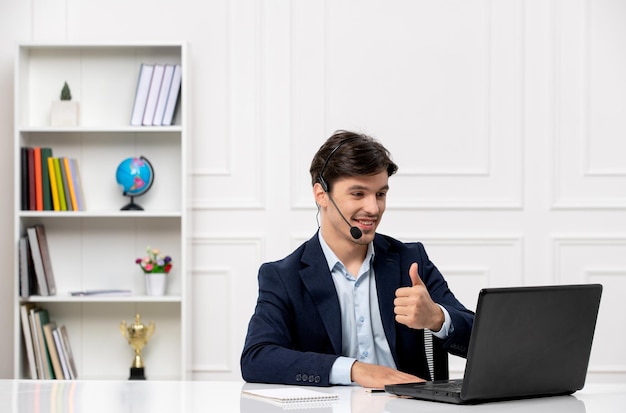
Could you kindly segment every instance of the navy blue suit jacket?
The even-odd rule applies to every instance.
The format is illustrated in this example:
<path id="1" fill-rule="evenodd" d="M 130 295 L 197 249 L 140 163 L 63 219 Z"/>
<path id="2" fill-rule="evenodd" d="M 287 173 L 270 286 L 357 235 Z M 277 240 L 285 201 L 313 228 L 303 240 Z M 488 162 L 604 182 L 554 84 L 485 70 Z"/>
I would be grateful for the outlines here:
<path id="1" fill-rule="evenodd" d="M 317 234 L 283 260 L 261 265 L 258 276 L 259 294 L 255 311 L 250 321 L 241 360 L 241 369 L 244 380 L 251 382 L 329 386 L 329 376 L 332 365 L 341 354 L 342 343 L 340 306 L 332 278 Z M 373 264 L 383 328 L 398 369 L 426 379 L 430 378 L 425 355 L 422 330 L 414 330 L 395 321 L 393 301 L 398 288 L 412 285 L 409 275 L 409 267 L 414 262 L 418 262 L 418 271 L 433 300 L 446 308 L 450 315 L 455 330 L 442 344 L 452 354 L 466 357 L 474 314 L 460 303 L 449 289 L 442 275 L 429 259 L 421 243 L 407 244 L 377 233 L 374 240 L 375 257 Z"/>

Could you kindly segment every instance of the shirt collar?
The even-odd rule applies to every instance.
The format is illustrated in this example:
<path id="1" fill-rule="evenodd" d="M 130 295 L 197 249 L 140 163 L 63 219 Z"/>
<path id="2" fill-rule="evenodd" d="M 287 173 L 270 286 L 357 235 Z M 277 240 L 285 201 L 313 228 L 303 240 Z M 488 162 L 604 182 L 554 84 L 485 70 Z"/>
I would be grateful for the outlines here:
<path id="1" fill-rule="evenodd" d="M 345 267 L 337 257 L 330 247 L 326 242 L 323 237 L 321 230 L 318 230 L 318 235 L 322 250 L 326 259 L 329 269 L 332 272 L 336 265 L 339 264 L 345 269 Z M 368 248 L 364 262 L 371 263 L 375 253 L 374 249 L 373 242 L 368 243 Z"/>

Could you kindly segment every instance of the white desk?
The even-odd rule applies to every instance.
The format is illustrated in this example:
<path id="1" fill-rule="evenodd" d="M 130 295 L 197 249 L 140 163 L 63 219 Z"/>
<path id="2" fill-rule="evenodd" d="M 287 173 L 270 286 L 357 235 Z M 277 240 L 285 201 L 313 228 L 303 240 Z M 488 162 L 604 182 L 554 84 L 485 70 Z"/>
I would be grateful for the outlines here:
<path id="1" fill-rule="evenodd" d="M 213 412 L 268 413 L 272 412 L 329 413 L 414 413 L 464 411 L 478 412 L 587 413 L 600 413 L 623 412 L 626 404 L 626 383 L 616 384 L 589 384 L 581 391 L 569 396 L 490 403 L 472 406 L 461 406 L 397 398 L 384 393 L 370 394 L 358 387 L 315 388 L 315 390 L 336 393 L 341 399 L 330 407 L 286 410 L 267 402 L 240 397 L 242 388 L 271 388 L 280 386 L 247 384 L 242 382 L 164 381 L 56 381 L 0 380 L 0 405 L 2 413 L 119 413 L 134 412 L 151 413 L 168 412 L 202 413 Z"/>

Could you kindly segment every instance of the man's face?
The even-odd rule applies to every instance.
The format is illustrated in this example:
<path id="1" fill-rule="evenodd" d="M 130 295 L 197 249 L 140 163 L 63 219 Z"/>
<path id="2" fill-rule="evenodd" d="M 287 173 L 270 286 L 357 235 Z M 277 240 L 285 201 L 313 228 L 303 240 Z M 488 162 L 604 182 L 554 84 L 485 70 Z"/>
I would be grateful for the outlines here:
<path id="1" fill-rule="evenodd" d="M 388 191 L 388 173 L 384 171 L 376 175 L 342 178 L 333 182 L 331 194 L 336 204 L 351 225 L 347 225 L 331 202 L 327 202 L 326 211 L 329 227 L 324 233 L 324 237 L 343 238 L 359 244 L 366 245 L 372 241 L 386 207 L 386 195 Z M 350 234 L 350 226 L 356 226 L 362 231 L 363 235 L 360 239 L 354 240 Z"/>

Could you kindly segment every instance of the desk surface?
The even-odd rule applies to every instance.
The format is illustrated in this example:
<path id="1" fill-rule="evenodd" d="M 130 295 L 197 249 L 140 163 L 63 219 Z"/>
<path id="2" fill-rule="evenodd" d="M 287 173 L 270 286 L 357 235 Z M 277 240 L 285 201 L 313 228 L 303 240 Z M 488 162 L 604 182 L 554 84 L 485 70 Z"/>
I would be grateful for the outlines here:
<path id="1" fill-rule="evenodd" d="M 20 413 L 53 413 L 147 412 L 151 413 L 168 412 L 208 412 L 212 411 L 250 413 L 278 413 L 286 410 L 269 402 L 242 397 L 240 392 L 245 388 L 274 388 L 282 386 L 250 384 L 240 382 L 176 381 L 59 381 L 0 380 L 0 404 L 3 412 Z M 382 412 L 397 413 L 465 411 L 480 412 L 506 412 L 595 413 L 623 412 L 626 401 L 626 383 L 613 384 L 587 384 L 584 389 L 571 396 L 563 396 L 524 400 L 489 403 L 473 406 L 461 406 L 399 398 L 383 393 L 370 394 L 360 387 L 342 386 L 314 389 L 318 391 L 336 393 L 340 400 L 329 406 L 300 409 L 288 409 L 289 412 L 316 413 L 378 413 Z"/>

